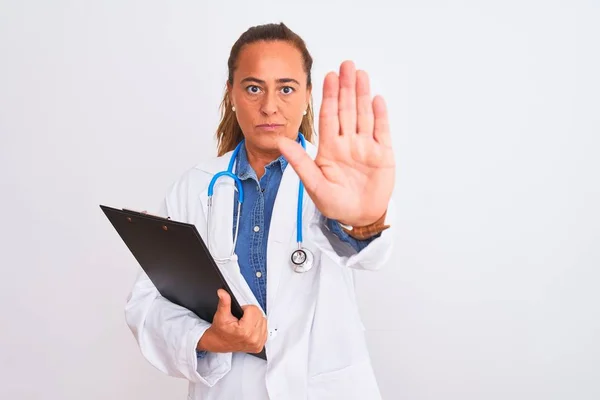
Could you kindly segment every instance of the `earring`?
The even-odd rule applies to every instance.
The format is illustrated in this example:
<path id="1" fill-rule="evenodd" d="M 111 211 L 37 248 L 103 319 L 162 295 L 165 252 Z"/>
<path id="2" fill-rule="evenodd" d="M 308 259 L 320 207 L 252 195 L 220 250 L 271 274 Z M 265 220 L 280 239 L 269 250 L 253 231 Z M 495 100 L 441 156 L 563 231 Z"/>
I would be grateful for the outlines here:
<path id="1" fill-rule="evenodd" d="M 303 115 L 307 115 L 307 111 L 305 110 L 304 109 Z"/>
<path id="2" fill-rule="evenodd" d="M 235 112 L 236 110 L 235 106 L 232 106 L 232 111 Z"/>

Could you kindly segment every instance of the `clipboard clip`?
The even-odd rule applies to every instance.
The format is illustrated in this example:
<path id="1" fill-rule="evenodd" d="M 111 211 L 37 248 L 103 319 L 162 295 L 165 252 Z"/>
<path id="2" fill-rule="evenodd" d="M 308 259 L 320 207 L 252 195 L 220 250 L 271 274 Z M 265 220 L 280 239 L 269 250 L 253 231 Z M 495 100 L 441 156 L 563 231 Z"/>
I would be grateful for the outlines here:
<path id="1" fill-rule="evenodd" d="M 149 213 L 146 211 L 140 211 L 126 208 L 122 208 L 123 211 L 132 212 L 143 215 L 151 216 L 167 220 L 171 220 L 170 216 L 164 217 L 154 214 Z"/>

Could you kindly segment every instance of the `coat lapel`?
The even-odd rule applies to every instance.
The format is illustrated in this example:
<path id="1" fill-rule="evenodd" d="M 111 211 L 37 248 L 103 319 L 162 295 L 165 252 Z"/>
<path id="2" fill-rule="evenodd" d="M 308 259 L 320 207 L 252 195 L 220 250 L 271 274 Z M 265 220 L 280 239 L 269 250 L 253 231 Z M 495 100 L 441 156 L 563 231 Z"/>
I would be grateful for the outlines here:
<path id="1" fill-rule="evenodd" d="M 299 188 L 299 177 L 289 163 L 283 174 L 274 204 L 269 233 L 267 248 L 267 310 L 270 315 L 273 310 L 281 283 L 286 281 L 295 273 L 292 268 L 290 259 L 292 252 L 297 247 L 296 238 L 297 207 Z M 316 148 L 311 143 L 307 142 L 307 153 L 314 159 Z M 306 220 L 306 205 L 309 197 L 305 191 L 303 198 L 303 219 Z"/>
<path id="2" fill-rule="evenodd" d="M 230 255 L 233 244 L 232 228 L 233 220 L 233 206 L 235 186 L 233 180 L 222 176 L 217 182 L 214 187 L 212 203 L 212 211 L 211 220 L 206 222 L 211 225 L 207 227 L 207 232 L 202 232 L 205 236 L 210 230 L 210 243 L 207 242 L 213 258 L 224 258 Z M 214 175 L 219 172 L 227 169 L 231 151 L 223 156 L 212 160 L 195 168 L 197 168 Z M 199 197 L 203 207 L 204 214 L 208 219 L 208 184 Z"/>
<path id="3" fill-rule="evenodd" d="M 233 214 L 235 187 L 234 181 L 227 177 L 222 177 L 215 183 L 212 200 L 212 211 L 211 220 L 205 222 L 209 225 L 207 231 L 210 231 L 210 238 L 205 237 L 208 232 L 202 233 L 212 256 L 216 259 L 222 259 L 229 258 L 234 247 L 233 240 Z M 217 265 L 228 283 L 240 305 L 252 304 L 260 307 L 258 302 L 241 273 L 238 262 L 233 260 L 223 263 L 218 261 Z M 223 156 L 196 167 L 213 176 L 218 172 L 226 170 L 231 156 L 231 151 Z M 199 200 L 202 204 L 204 214 L 208 219 L 208 184 L 200 195 Z"/>

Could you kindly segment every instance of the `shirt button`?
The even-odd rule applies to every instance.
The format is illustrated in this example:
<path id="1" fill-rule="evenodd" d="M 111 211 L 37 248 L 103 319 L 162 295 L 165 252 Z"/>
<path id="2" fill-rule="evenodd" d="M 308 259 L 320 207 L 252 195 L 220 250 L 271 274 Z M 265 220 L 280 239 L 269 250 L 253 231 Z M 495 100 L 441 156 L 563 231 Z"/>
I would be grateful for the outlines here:
<path id="1" fill-rule="evenodd" d="M 259 270 L 257 273 L 256 271 L 256 275 L 259 279 L 262 275 L 262 274 Z"/>
<path id="2" fill-rule="evenodd" d="M 260 228 L 259 226 L 254 226 L 253 230 L 255 231 L 253 232 L 257 232 L 261 229 Z"/>

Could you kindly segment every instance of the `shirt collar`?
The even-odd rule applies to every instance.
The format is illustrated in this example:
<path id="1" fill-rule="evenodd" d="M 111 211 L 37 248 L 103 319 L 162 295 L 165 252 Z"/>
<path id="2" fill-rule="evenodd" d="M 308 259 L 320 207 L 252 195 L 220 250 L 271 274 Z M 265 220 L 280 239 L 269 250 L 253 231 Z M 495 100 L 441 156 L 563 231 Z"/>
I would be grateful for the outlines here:
<path id="1" fill-rule="evenodd" d="M 244 180 L 252 177 L 256 177 L 256 173 L 253 170 L 249 163 L 246 150 L 245 144 L 241 146 L 241 147 L 238 153 L 236 161 L 236 174 L 240 180 Z M 289 162 L 287 161 L 282 154 L 281 156 L 267 164 L 266 169 L 278 163 L 283 174 Z"/>

